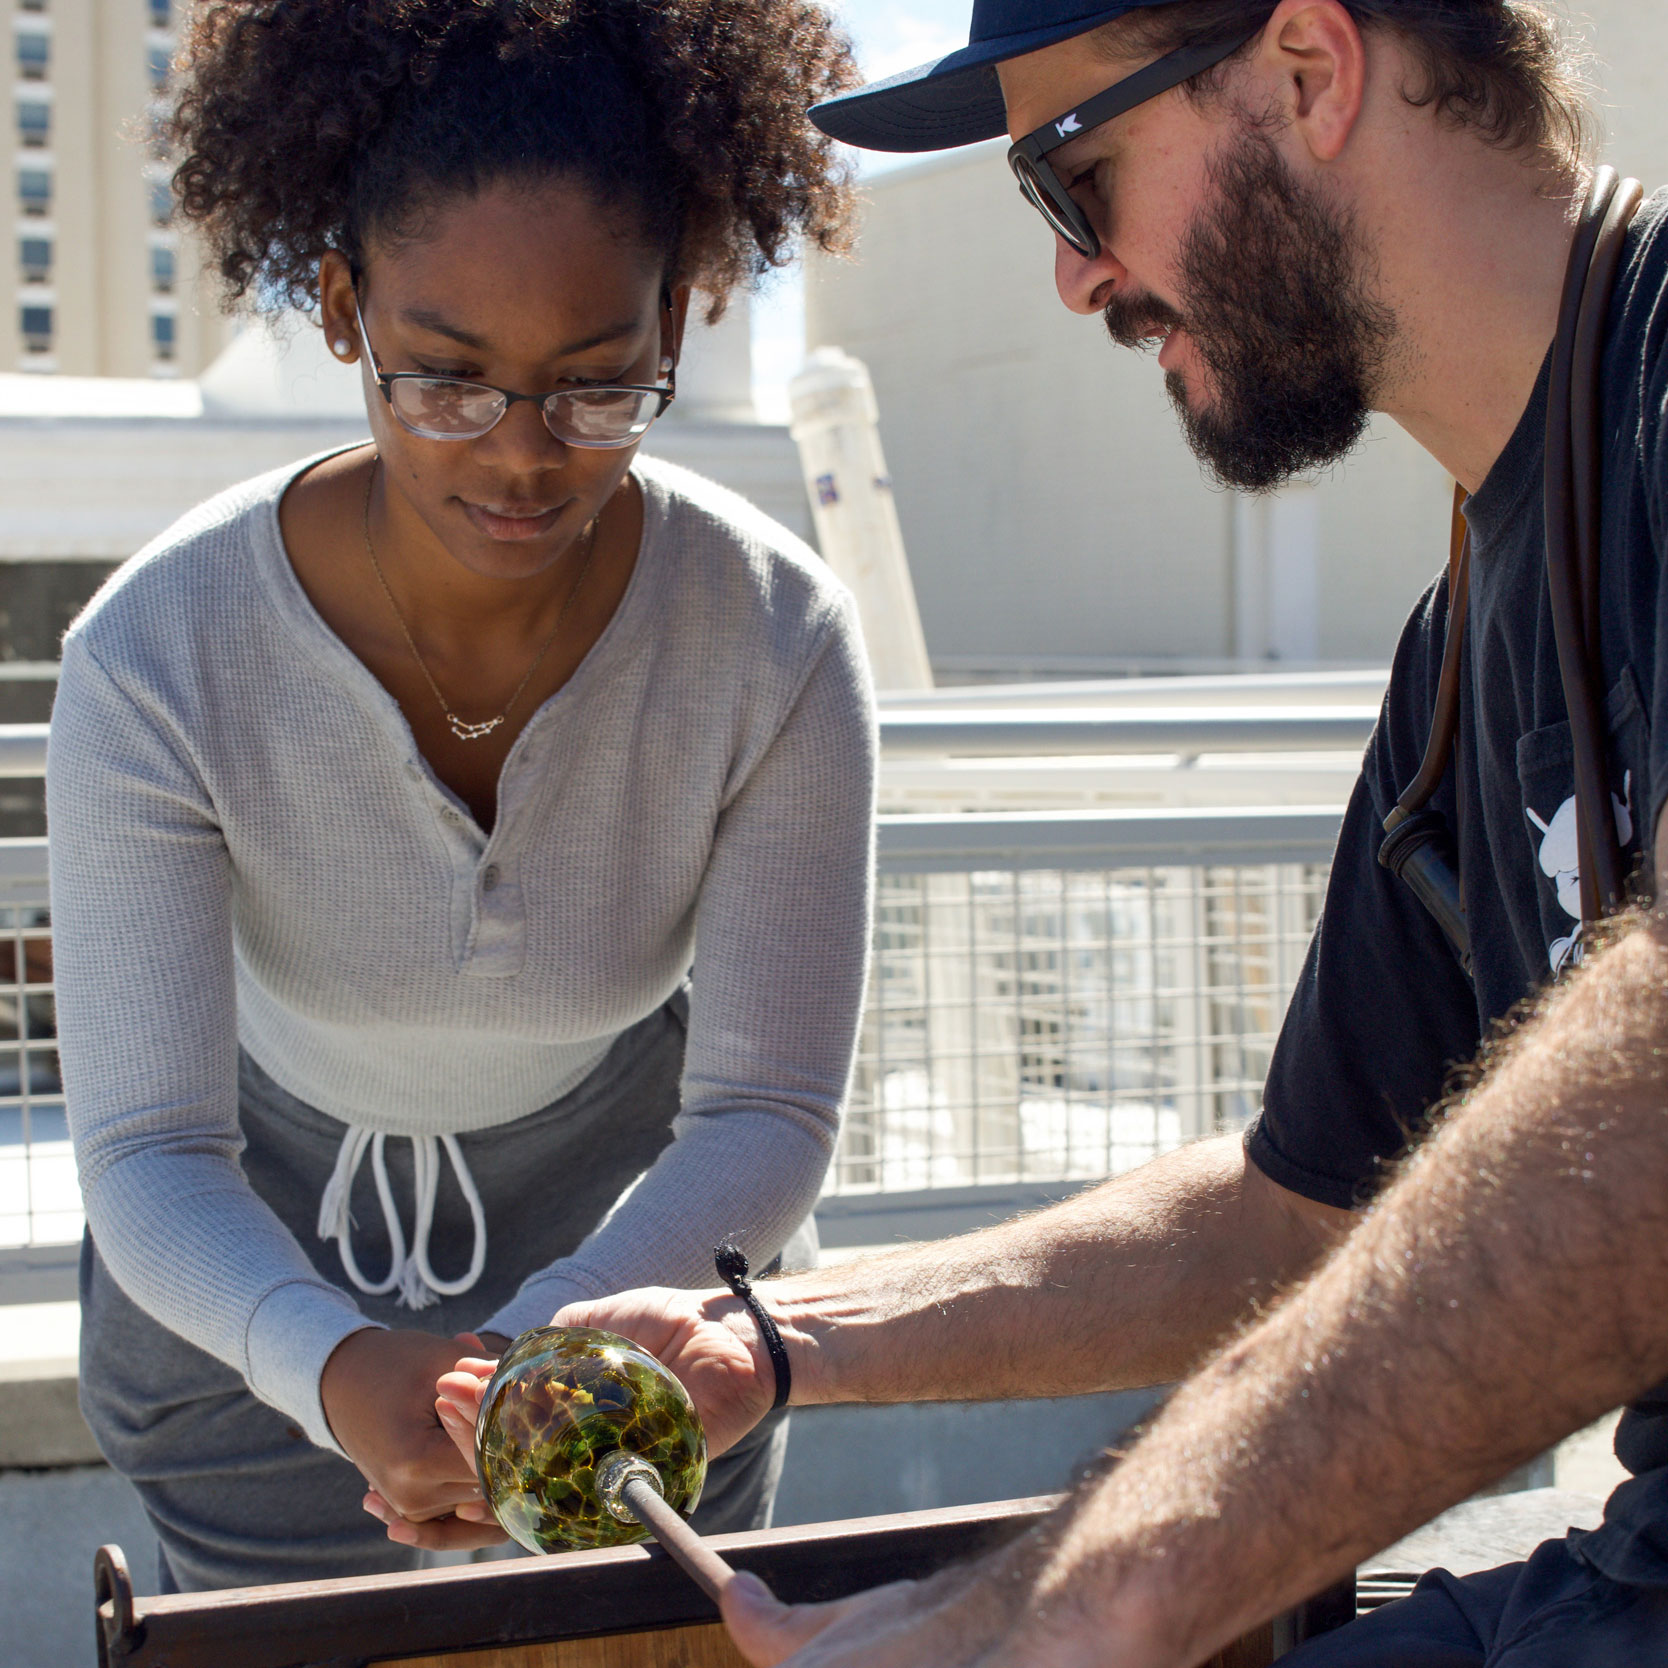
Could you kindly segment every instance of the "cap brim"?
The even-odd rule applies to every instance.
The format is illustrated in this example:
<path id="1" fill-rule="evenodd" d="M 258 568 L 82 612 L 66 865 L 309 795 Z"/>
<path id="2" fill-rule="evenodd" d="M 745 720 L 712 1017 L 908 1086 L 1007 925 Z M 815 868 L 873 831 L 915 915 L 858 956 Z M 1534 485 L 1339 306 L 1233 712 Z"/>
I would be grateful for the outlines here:
<path id="1" fill-rule="evenodd" d="M 949 73 L 940 73 L 941 59 L 812 107 L 809 118 L 825 134 L 855 147 L 890 152 L 914 152 L 962 146 L 993 138 L 1005 132 L 1005 107 L 993 60 Z"/>
<path id="2" fill-rule="evenodd" d="M 996 73 L 997 64 L 1087 32 L 1131 9 L 1131 0 L 1099 8 L 1071 22 L 987 40 L 811 107 L 809 118 L 824 134 L 856 147 L 889 152 L 913 152 L 959 147 L 1002 136 L 1007 132 L 1005 105 Z"/>

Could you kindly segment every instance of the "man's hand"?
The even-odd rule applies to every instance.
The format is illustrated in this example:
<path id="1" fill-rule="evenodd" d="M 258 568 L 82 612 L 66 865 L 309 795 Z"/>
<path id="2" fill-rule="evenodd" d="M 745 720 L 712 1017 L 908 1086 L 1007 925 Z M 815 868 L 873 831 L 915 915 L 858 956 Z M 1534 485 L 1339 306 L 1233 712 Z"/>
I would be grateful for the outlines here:
<path id="1" fill-rule="evenodd" d="M 713 1458 L 730 1448 L 770 1410 L 774 1398 L 775 1374 L 755 1325 L 742 1304 L 725 1290 L 703 1293 L 667 1288 L 646 1288 L 605 1299 L 566 1306 L 552 1319 L 554 1325 L 595 1327 L 623 1335 L 659 1359 L 683 1385 L 696 1405 Z M 437 1408 L 444 1427 L 462 1454 L 473 1455 L 474 1428 L 487 1382 L 497 1363 L 479 1358 L 463 1358 L 439 1379 Z M 760 1287 L 761 1302 L 768 1288 Z"/>
<path id="2" fill-rule="evenodd" d="M 675 1375 L 695 1402 L 714 1458 L 731 1447 L 772 1409 L 776 1379 L 765 1345 L 746 1307 L 727 1290 L 700 1292 L 654 1287 L 563 1308 L 553 1324 L 602 1328 L 626 1337 L 656 1357 Z M 769 1285 L 755 1287 L 759 1300 L 769 1306 Z"/>
<path id="3" fill-rule="evenodd" d="M 457 1507 L 481 1503 L 473 1463 L 463 1457 L 435 1415 L 435 1379 L 457 1360 L 460 1343 L 482 1348 L 481 1340 L 468 1333 L 455 1340 L 415 1331 L 366 1328 L 345 1338 L 329 1357 L 320 1386 L 324 1407 L 333 1435 L 370 1484 L 364 1508 L 388 1526 L 389 1538 L 402 1544 L 443 1549 L 479 1547 L 505 1539 L 488 1513 L 485 1522 L 456 1516 Z"/>
<path id="4" fill-rule="evenodd" d="M 1036 1603 L 1036 1572 L 1046 1553 L 1046 1538 L 1034 1533 L 1005 1548 L 922 1581 L 900 1581 L 829 1603 L 791 1606 L 779 1602 L 759 1578 L 743 1571 L 723 1592 L 720 1611 L 733 1640 L 755 1668 L 769 1668 L 790 1658 L 797 1668 L 965 1668 L 988 1664 L 1009 1668 L 1085 1668 L 1114 1661 L 1120 1668 L 1143 1668 L 1152 1659 L 1124 1635 L 1114 1641 L 1074 1606 L 1052 1612 Z"/>

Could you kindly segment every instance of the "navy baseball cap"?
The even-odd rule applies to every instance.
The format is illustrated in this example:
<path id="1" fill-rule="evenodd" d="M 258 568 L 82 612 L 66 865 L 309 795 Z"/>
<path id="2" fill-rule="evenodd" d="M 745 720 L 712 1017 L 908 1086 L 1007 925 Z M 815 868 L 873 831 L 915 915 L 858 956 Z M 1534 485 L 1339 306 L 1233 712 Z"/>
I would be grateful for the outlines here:
<path id="1" fill-rule="evenodd" d="M 882 151 L 905 152 L 951 148 L 1005 135 L 1007 119 L 995 65 L 1087 32 L 1137 9 L 1167 0 L 1125 0 L 1112 4 L 1091 4 L 1084 0 L 974 0 L 968 46 L 946 56 L 814 106 L 809 117 L 822 132 L 857 147 Z"/>

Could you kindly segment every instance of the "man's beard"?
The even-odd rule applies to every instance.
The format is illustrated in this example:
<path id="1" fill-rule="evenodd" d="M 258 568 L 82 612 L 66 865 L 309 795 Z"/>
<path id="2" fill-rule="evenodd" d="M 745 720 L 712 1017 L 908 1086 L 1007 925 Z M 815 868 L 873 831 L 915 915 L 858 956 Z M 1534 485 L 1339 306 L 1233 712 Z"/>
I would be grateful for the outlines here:
<path id="1" fill-rule="evenodd" d="M 1182 377 L 1172 370 L 1165 383 L 1181 417 L 1188 444 L 1222 485 L 1248 492 L 1266 492 L 1305 472 L 1338 461 L 1359 441 L 1369 418 L 1371 393 L 1393 344 L 1396 318 L 1363 286 L 1361 252 L 1351 226 L 1298 183 L 1265 134 L 1250 130 L 1210 166 L 1213 200 L 1195 219 L 1181 243 L 1178 283 L 1184 312 L 1178 313 L 1151 296 L 1115 297 L 1103 311 L 1108 332 L 1121 346 L 1149 346 L 1168 329 L 1184 328 L 1210 376 L 1210 403 L 1197 411 L 1189 406 Z"/>

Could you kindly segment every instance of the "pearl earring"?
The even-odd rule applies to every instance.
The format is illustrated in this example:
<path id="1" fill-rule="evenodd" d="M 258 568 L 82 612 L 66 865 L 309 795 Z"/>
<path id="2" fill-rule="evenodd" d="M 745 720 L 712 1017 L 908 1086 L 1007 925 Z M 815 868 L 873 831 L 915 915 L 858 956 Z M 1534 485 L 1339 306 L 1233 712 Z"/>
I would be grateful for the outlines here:
<path id="1" fill-rule="evenodd" d="M 345 338 L 338 338 L 332 346 L 338 357 L 346 358 L 351 351 L 351 343 Z"/>
<path id="2" fill-rule="evenodd" d="M 660 374 L 663 376 L 670 374 L 674 365 L 674 361 L 670 355 L 663 355 L 660 361 Z"/>

